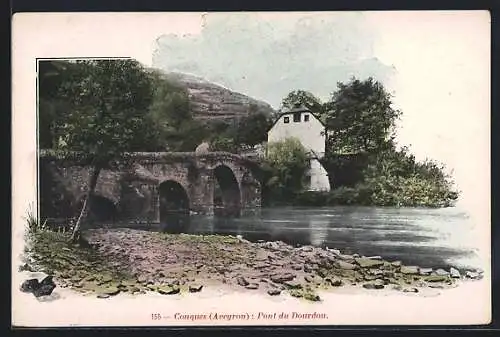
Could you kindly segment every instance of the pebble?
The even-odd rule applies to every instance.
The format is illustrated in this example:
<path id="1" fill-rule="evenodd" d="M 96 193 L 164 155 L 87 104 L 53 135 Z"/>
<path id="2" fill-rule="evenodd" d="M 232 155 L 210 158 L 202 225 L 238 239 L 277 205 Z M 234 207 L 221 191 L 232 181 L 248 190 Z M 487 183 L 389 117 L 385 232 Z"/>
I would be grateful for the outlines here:
<path id="1" fill-rule="evenodd" d="M 472 279 L 477 279 L 481 278 L 481 275 L 479 273 L 471 271 L 467 271 L 465 275 L 467 278 Z"/>
<path id="2" fill-rule="evenodd" d="M 352 270 L 356 269 L 356 265 L 343 261 L 337 261 L 336 264 L 337 267 L 341 269 L 348 270 Z"/>
<path id="3" fill-rule="evenodd" d="M 411 293 L 417 293 L 419 292 L 417 288 L 406 288 L 402 291 L 404 292 Z"/>
<path id="4" fill-rule="evenodd" d="M 281 294 L 281 290 L 277 289 L 270 289 L 266 292 L 270 295 L 273 296 L 279 295 Z"/>
<path id="5" fill-rule="evenodd" d="M 378 282 L 382 280 L 376 280 L 376 281 L 368 283 L 363 284 L 363 288 L 368 289 L 383 289 L 384 287 L 384 286 L 383 282 Z"/>
<path id="6" fill-rule="evenodd" d="M 189 292 L 193 292 L 192 293 L 196 292 L 200 292 L 202 290 L 203 286 L 204 285 L 190 285 L 189 288 Z"/>
<path id="7" fill-rule="evenodd" d="M 246 286 L 250 284 L 249 283 L 245 278 L 240 276 L 241 277 L 237 277 L 236 280 L 238 284 L 238 285 L 242 286 Z"/>
<path id="8" fill-rule="evenodd" d="M 304 280 L 309 283 L 313 282 L 313 277 L 310 275 L 306 275 L 305 277 L 304 275 Z"/>
<path id="9" fill-rule="evenodd" d="M 337 278 L 333 278 L 333 279 L 328 278 L 324 280 L 328 282 L 332 285 L 332 286 L 337 287 L 342 285 L 343 283 L 341 279 Z"/>
<path id="10" fill-rule="evenodd" d="M 401 273 L 404 274 L 412 275 L 413 274 L 418 274 L 419 272 L 419 267 L 415 266 L 402 266 L 401 269 Z"/>

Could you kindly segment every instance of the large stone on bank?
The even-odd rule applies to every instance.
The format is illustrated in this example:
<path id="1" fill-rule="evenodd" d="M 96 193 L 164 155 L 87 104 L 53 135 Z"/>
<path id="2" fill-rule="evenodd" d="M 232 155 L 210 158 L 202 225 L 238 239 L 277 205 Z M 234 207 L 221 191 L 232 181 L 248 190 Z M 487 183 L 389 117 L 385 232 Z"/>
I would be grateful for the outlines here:
<path id="1" fill-rule="evenodd" d="M 431 268 L 420 268 L 419 273 L 421 275 L 430 275 L 432 273 L 433 269 Z"/>
<path id="2" fill-rule="evenodd" d="M 451 267 L 450 270 L 450 276 L 453 278 L 460 278 L 461 276 L 460 271 L 455 268 Z"/>
<path id="3" fill-rule="evenodd" d="M 290 289 L 300 289 L 302 288 L 302 284 L 299 282 L 295 281 L 291 280 L 293 281 L 285 281 L 283 284 Z"/>
<path id="4" fill-rule="evenodd" d="M 295 275 L 291 273 L 283 273 L 281 274 L 274 274 L 270 276 L 271 281 L 277 283 L 283 283 L 288 281 L 292 281 L 295 277 Z"/>
<path id="5" fill-rule="evenodd" d="M 38 279 L 34 278 L 35 279 L 30 279 L 26 280 L 21 284 L 20 289 L 21 291 L 26 292 L 32 292 L 40 286 Z"/>
<path id="6" fill-rule="evenodd" d="M 120 289 L 116 287 L 112 286 L 114 287 L 108 287 L 101 289 L 99 293 L 102 294 L 108 295 L 109 296 L 113 296 L 118 294 L 119 292 L 120 294 Z"/>
<path id="7" fill-rule="evenodd" d="M 355 261 L 360 267 L 365 268 L 372 268 L 379 267 L 383 265 L 384 265 L 384 261 L 378 259 L 364 258 L 356 258 Z"/>
<path id="8" fill-rule="evenodd" d="M 35 297 L 38 297 L 51 295 L 56 286 L 55 284 L 40 284 L 40 287 L 34 290 L 33 293 Z"/>
<path id="9" fill-rule="evenodd" d="M 51 294 L 52 292 L 56 287 L 56 285 L 53 280 L 53 277 L 49 275 L 50 276 L 46 276 L 39 284 L 39 287 L 34 289 L 33 293 L 36 297 L 47 296 Z"/>
<path id="10" fill-rule="evenodd" d="M 343 283 L 341 279 L 339 278 L 326 278 L 325 281 L 329 283 L 331 285 L 335 287 L 343 286 L 342 285 Z"/>
<path id="11" fill-rule="evenodd" d="M 448 277 L 443 275 L 431 275 L 424 278 L 424 280 L 428 282 L 434 282 L 432 283 L 439 282 L 444 282 L 448 280 Z"/>
<path id="12" fill-rule="evenodd" d="M 259 288 L 259 285 L 256 283 L 251 283 L 249 284 L 244 288 L 254 290 Z"/>
<path id="13" fill-rule="evenodd" d="M 480 273 L 472 271 L 467 271 L 465 274 L 466 278 L 473 279 L 473 280 L 477 280 L 482 278 L 482 275 Z"/>
<path id="14" fill-rule="evenodd" d="M 180 288 L 176 286 L 158 286 L 157 288 L 157 292 L 164 295 L 170 295 L 177 294 L 180 292 Z"/>
<path id="15" fill-rule="evenodd" d="M 417 266 L 401 266 L 400 272 L 403 274 L 408 275 L 414 275 L 419 274 L 419 267 Z"/>
<path id="16" fill-rule="evenodd" d="M 449 274 L 446 270 L 442 269 L 438 269 L 434 271 L 433 274 L 439 276 L 448 276 Z"/>
<path id="17" fill-rule="evenodd" d="M 356 269 L 356 265 L 343 261 L 336 261 L 335 264 L 336 267 L 345 270 L 352 270 Z"/>
<path id="18" fill-rule="evenodd" d="M 298 251 L 307 252 L 312 252 L 314 249 L 314 247 L 310 246 L 303 246 L 297 249 Z"/>
<path id="19" fill-rule="evenodd" d="M 381 280 L 375 280 L 375 281 L 363 284 L 363 288 L 368 289 L 383 289 L 384 287 L 384 282 Z"/>

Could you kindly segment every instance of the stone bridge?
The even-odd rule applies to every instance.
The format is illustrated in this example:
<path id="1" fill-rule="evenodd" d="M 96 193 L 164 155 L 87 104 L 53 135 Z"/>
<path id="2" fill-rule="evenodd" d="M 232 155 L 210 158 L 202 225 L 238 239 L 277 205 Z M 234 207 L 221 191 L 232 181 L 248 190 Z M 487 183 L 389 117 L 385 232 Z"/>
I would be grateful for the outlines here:
<path id="1" fill-rule="evenodd" d="M 219 212 L 236 216 L 258 210 L 261 205 L 261 197 L 260 184 L 254 172 L 257 166 L 251 160 L 234 154 L 223 152 L 209 152 L 205 154 L 196 154 L 192 152 L 167 152 L 163 153 L 129 153 L 124 159 L 111 163 L 101 171 L 97 182 L 95 195 L 91 203 L 91 218 L 103 222 L 135 222 L 158 223 L 173 212 L 206 214 L 210 215 Z M 91 170 L 87 160 L 76 154 L 63 156 L 55 152 L 41 150 L 39 158 L 39 194 L 41 219 L 76 217 L 88 188 L 88 183 Z"/>

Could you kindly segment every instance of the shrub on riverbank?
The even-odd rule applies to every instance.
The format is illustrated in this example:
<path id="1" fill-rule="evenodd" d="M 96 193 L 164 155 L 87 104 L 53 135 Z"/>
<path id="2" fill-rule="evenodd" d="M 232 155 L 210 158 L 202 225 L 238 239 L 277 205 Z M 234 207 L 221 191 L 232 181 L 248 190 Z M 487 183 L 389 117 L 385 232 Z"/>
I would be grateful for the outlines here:
<path id="1" fill-rule="evenodd" d="M 352 187 L 339 187 L 329 192 L 309 191 L 296 194 L 293 199 L 292 203 L 297 206 L 310 206 L 314 207 L 344 205 L 379 206 L 433 207 L 448 207 L 453 206 L 458 197 L 458 193 L 454 191 L 450 191 L 447 186 L 422 179 L 417 176 L 413 176 L 408 178 L 394 177 L 381 177 L 360 183 Z"/>
<path id="2" fill-rule="evenodd" d="M 340 157 L 326 162 L 331 176 L 334 189 L 329 192 L 301 192 L 290 196 L 290 203 L 299 206 L 323 206 L 346 205 L 381 206 L 434 207 L 446 207 L 453 206 L 460 193 L 454 189 L 454 184 L 451 176 L 447 174 L 443 165 L 428 160 L 421 162 L 416 161 L 414 156 L 410 154 L 407 148 L 398 149 L 390 148 L 379 153 Z M 350 174 L 354 179 L 345 179 Z M 340 175 L 337 180 L 337 173 Z"/>

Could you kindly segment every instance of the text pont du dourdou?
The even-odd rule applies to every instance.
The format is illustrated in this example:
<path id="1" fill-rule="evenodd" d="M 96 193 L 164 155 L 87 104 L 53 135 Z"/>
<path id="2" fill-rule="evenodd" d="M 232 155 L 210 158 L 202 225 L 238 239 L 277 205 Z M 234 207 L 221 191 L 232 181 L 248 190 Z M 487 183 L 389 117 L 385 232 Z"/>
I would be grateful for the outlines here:
<path id="1" fill-rule="evenodd" d="M 328 319 L 327 314 L 315 312 L 308 313 L 304 313 L 292 311 L 293 312 L 274 312 L 236 313 L 220 313 L 216 312 L 195 314 L 179 313 L 175 313 L 173 317 L 175 320 L 192 321 L 204 321 L 208 320 L 215 321 L 213 320 L 222 321 L 267 320 L 275 320 L 298 319 L 308 320 L 321 319 Z"/>

